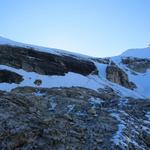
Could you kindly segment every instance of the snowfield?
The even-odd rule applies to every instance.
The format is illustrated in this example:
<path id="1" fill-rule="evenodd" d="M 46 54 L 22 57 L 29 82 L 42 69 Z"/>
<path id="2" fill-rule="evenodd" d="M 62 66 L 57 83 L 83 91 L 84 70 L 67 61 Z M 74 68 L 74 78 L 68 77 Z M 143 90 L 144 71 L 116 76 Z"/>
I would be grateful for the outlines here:
<path id="1" fill-rule="evenodd" d="M 121 56 L 126 57 L 131 57 L 144 58 L 150 58 L 150 47 L 146 47 L 148 48 L 140 48 L 134 49 L 130 49 L 121 54 Z"/>
<path id="2" fill-rule="evenodd" d="M 115 90 L 120 96 L 124 96 L 126 97 L 130 96 L 136 98 L 144 98 L 144 97 L 134 91 L 128 89 L 116 84 L 109 81 L 102 76 L 98 76 L 94 75 L 84 76 L 76 73 L 70 72 L 66 74 L 64 75 L 66 76 L 58 76 L 54 75 L 54 76 L 41 75 L 34 72 L 29 72 L 25 71 L 22 69 L 18 69 L 11 67 L 6 66 L 4 65 L 0 65 L 0 70 L 4 70 L 3 69 L 11 71 L 23 76 L 23 78 L 24 80 L 19 84 L 0 83 L 0 90 L 6 91 L 10 91 L 15 88 L 18 87 L 28 86 L 37 87 L 47 88 L 56 87 L 71 87 L 76 86 L 83 87 L 95 90 L 97 90 L 100 88 L 104 88 L 107 86 L 108 86 Z M 42 82 L 43 83 L 39 86 L 35 85 L 34 82 L 36 80 L 41 80 Z M 98 69 L 101 70 L 101 64 Z M 102 69 L 104 69 L 104 67 L 102 64 Z"/>
<path id="3" fill-rule="evenodd" d="M 136 98 L 150 98 L 150 91 L 149 93 L 150 85 L 150 74 L 150 70 L 143 74 L 141 73 L 137 73 L 137 75 L 132 74 L 130 70 L 125 65 L 121 64 L 121 58 L 124 57 L 128 56 L 135 57 L 150 58 L 150 49 L 149 47 L 144 49 L 136 49 L 128 50 L 119 56 L 113 57 L 110 60 L 114 61 L 118 66 L 128 74 L 129 80 L 135 83 L 137 87 L 136 89 L 132 90 L 125 88 L 117 84 L 111 82 L 106 79 L 106 70 L 107 64 L 104 64 L 96 62 L 91 59 L 94 57 L 85 56 L 87 55 L 78 54 L 61 50 L 51 48 L 47 48 L 43 47 L 20 43 L 1 37 L 0 38 L 0 45 L 7 45 L 23 47 L 28 48 L 34 48 L 35 50 L 54 54 L 61 55 L 67 55 L 80 59 L 92 60 L 97 68 L 99 74 L 98 76 L 94 75 L 84 76 L 83 75 L 71 72 L 68 73 L 63 76 L 51 76 L 41 75 L 34 72 L 27 72 L 21 69 L 17 69 L 3 65 L 0 65 L 0 70 L 4 69 L 15 72 L 23 76 L 24 80 L 19 84 L 0 83 L 0 90 L 4 90 L 9 91 L 19 86 L 31 86 L 36 87 L 38 86 L 34 84 L 34 81 L 40 79 L 43 83 L 39 86 L 42 87 L 48 88 L 53 87 L 67 87 L 78 86 L 87 88 L 97 90 L 100 88 L 104 88 L 108 86 L 115 90 L 119 95 L 128 97 L 129 96 Z"/>

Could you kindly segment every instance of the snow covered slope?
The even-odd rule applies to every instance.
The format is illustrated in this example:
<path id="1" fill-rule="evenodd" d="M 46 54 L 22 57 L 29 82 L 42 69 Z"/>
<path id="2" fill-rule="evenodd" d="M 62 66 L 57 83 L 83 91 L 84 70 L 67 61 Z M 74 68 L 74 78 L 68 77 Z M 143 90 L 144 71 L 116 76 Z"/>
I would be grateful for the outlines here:
<path id="1" fill-rule="evenodd" d="M 92 73 L 88 75 L 79 74 L 72 71 L 70 71 L 64 75 L 43 75 L 33 71 L 28 71 L 24 69 L 24 67 L 21 68 L 17 68 L 16 66 L 10 65 L 7 62 L 4 64 L 0 62 L 0 70 L 6 70 L 14 72 L 22 76 L 24 80 L 19 84 L 13 83 L 0 83 L 0 90 L 4 90 L 9 91 L 17 87 L 27 86 L 40 87 L 44 87 L 48 88 L 55 87 L 69 87 L 76 86 L 83 87 L 95 90 L 97 90 L 97 91 L 101 88 L 109 87 L 111 88 L 121 96 L 125 97 L 144 98 L 150 98 L 150 93 L 149 91 L 150 87 L 149 82 L 150 84 L 150 68 L 147 68 L 147 71 L 143 73 L 135 72 L 137 71 L 133 70 L 126 65 L 122 63 L 122 57 L 131 57 L 145 58 L 149 59 L 150 57 L 150 48 L 140 49 L 136 49 L 128 50 L 121 55 L 116 57 L 108 58 L 107 61 L 102 61 L 105 59 L 99 59 L 91 57 L 84 55 L 73 53 L 61 50 L 31 45 L 20 43 L 1 37 L 0 38 L 0 45 L 9 45 L 15 47 L 23 47 L 29 49 L 31 48 L 37 51 L 45 52 L 50 54 L 54 54 L 60 56 L 68 56 L 81 60 L 87 60 L 95 64 L 96 68 L 97 68 L 98 74 L 94 74 Z M 117 82 L 113 82 L 107 79 L 107 67 L 110 66 L 117 66 L 127 74 L 129 79 L 129 83 L 131 80 L 136 86 L 136 88 L 131 90 L 131 89 L 125 87 L 120 84 L 117 83 L 119 79 L 115 80 Z M 37 80 L 41 80 L 41 84 L 39 85 L 35 84 L 36 79 Z M 33 57 L 29 58 L 33 60 Z M 25 67 L 29 67 L 30 66 L 25 66 Z M 26 56 L 24 57 L 28 57 L 30 56 Z M 61 63 L 61 65 L 65 65 L 63 64 Z"/>
<path id="2" fill-rule="evenodd" d="M 122 53 L 121 56 L 126 57 L 131 57 L 144 58 L 150 58 L 150 47 L 146 47 L 148 48 L 140 48 L 134 49 L 130 49 Z"/>
<path id="3" fill-rule="evenodd" d="M 55 48 L 51 48 L 39 46 L 36 45 L 26 44 L 14 41 L 0 36 L 0 45 L 8 45 L 21 47 L 28 48 L 32 48 L 38 51 L 49 53 L 58 55 L 62 55 L 69 56 L 67 55 L 74 57 L 85 59 L 88 59 L 90 56 L 85 55 L 77 53 L 71 52 L 64 50 L 57 49 Z"/>
<path id="4" fill-rule="evenodd" d="M 129 80 L 136 84 L 136 89 L 135 87 L 134 91 L 146 98 L 150 98 L 150 68 L 150 64 L 149 66 L 147 64 L 143 64 L 143 61 L 148 60 L 150 61 L 150 57 L 149 48 L 145 49 L 142 49 L 126 51 L 125 53 L 120 56 L 112 57 L 111 60 L 120 68 L 127 73 Z M 134 63 L 131 66 L 133 67 L 131 68 L 130 69 L 129 64 L 123 64 L 122 59 L 124 59 L 126 58 L 126 56 L 130 64 L 130 61 L 133 61 L 133 58 L 131 57 L 137 57 L 134 59 L 138 58 L 138 61 Z M 139 68 L 142 66 L 144 69 L 144 66 L 148 66 L 149 67 L 147 67 L 145 72 L 140 72 L 133 69 L 132 68 L 134 68 L 135 65 L 138 69 Z M 134 53 L 135 51 L 135 55 Z"/>

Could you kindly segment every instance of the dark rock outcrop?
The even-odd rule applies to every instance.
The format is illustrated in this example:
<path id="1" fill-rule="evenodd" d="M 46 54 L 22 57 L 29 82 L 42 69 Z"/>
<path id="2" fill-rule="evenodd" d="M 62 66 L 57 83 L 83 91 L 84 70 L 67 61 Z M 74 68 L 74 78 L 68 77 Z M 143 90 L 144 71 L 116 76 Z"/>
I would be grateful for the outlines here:
<path id="1" fill-rule="evenodd" d="M 110 62 L 110 58 L 91 58 L 91 60 L 95 60 L 93 61 L 104 64 L 109 64 Z"/>
<path id="2" fill-rule="evenodd" d="M 145 59 L 141 58 L 135 58 L 131 57 L 133 58 L 127 57 L 125 58 L 123 58 L 122 61 L 123 64 L 127 65 L 127 67 L 128 67 L 134 71 L 142 73 L 144 73 L 148 70 L 146 69 L 150 69 L 150 59 L 146 59 L 145 57 Z"/>
<path id="3" fill-rule="evenodd" d="M 14 72 L 6 70 L 0 70 L 0 83 L 14 83 L 19 84 L 22 80 L 23 82 L 23 77 L 20 75 Z"/>
<path id="4" fill-rule="evenodd" d="M 93 62 L 83 59 L 76 58 L 72 56 L 58 55 L 52 54 L 50 53 L 40 52 L 30 48 L 25 48 L 13 46 L 5 45 L 0 45 L 0 64 L 1 64 L 17 68 L 26 70 L 27 71 L 32 72 L 32 71 L 40 74 L 47 75 L 64 75 L 65 73 L 72 72 L 81 74 L 86 76 L 93 72 L 97 73 L 96 70 L 97 70 L 96 67 Z"/>
<path id="5" fill-rule="evenodd" d="M 132 82 L 129 81 L 128 76 L 124 71 L 115 65 L 108 65 L 106 69 L 106 78 L 110 81 L 118 84 L 127 88 L 132 89 L 136 88 L 136 85 Z"/>

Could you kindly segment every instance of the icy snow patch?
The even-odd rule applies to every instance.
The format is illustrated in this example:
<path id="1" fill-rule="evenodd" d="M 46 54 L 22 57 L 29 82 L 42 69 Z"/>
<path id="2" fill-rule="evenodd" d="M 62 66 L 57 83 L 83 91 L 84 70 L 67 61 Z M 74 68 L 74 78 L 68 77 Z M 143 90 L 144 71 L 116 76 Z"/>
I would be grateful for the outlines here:
<path id="1" fill-rule="evenodd" d="M 38 92 L 34 92 L 35 96 L 42 97 L 40 96 L 45 96 L 47 94 L 45 93 L 41 93 L 39 90 Z"/>
<path id="2" fill-rule="evenodd" d="M 126 128 L 125 124 L 126 126 L 126 124 L 120 117 L 118 113 L 111 113 L 111 116 L 115 118 L 116 118 L 119 123 L 118 126 L 118 130 L 114 136 L 113 136 L 112 140 L 114 143 L 114 144 L 119 146 L 123 148 L 121 149 L 126 149 L 128 148 L 128 144 L 131 143 L 135 146 L 142 150 L 146 150 L 141 146 L 132 138 L 130 138 L 123 133 Z M 125 113 L 125 116 L 127 116 L 129 115 Z M 124 115 L 124 112 L 123 113 Z"/>
<path id="3" fill-rule="evenodd" d="M 69 113 L 74 109 L 75 105 L 74 104 L 72 105 L 68 105 L 67 108 L 69 109 L 68 112 Z"/>
<path id="4" fill-rule="evenodd" d="M 122 145 L 127 146 L 127 145 L 124 141 L 123 131 L 126 127 L 125 126 L 125 122 L 122 120 L 121 119 L 118 113 L 111 113 L 111 116 L 117 119 L 118 122 L 119 120 L 118 129 L 118 130 L 114 136 L 112 140 L 116 145 Z"/>
<path id="5" fill-rule="evenodd" d="M 99 105 L 101 107 L 102 107 L 101 103 L 105 102 L 104 101 L 98 98 L 91 97 L 88 101 L 89 101 L 89 102 L 92 106 L 93 110 L 94 109 Z"/>
<path id="6" fill-rule="evenodd" d="M 106 72 L 107 64 L 103 64 L 95 62 L 94 63 L 97 68 L 99 77 L 106 79 Z"/>
<path id="7" fill-rule="evenodd" d="M 54 111 L 57 105 L 56 101 L 55 103 L 55 98 L 52 97 L 51 101 L 50 102 L 50 106 L 52 106 L 48 109 L 51 111 Z"/>
<path id="8" fill-rule="evenodd" d="M 148 119 L 150 122 L 150 110 L 149 113 L 148 111 L 146 115 L 145 115 Z"/>
<path id="9" fill-rule="evenodd" d="M 103 101 L 104 103 L 104 101 L 98 98 L 91 97 L 89 100 L 90 103 L 93 104 L 99 104 L 100 105 Z"/>

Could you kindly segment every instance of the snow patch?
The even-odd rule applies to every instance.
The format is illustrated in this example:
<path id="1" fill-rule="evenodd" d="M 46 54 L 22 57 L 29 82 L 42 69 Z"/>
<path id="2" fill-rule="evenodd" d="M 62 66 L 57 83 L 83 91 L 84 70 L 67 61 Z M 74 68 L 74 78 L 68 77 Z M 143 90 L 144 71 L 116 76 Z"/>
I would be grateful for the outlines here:
<path id="1" fill-rule="evenodd" d="M 24 80 L 18 85 L 18 84 L 1 83 L 0 86 L 0 90 L 10 91 L 11 90 L 17 87 L 29 86 L 36 87 L 50 88 L 53 87 L 69 87 L 76 86 L 83 87 L 91 89 L 96 90 L 99 88 L 103 88 L 103 86 L 98 84 L 98 83 L 93 80 L 91 80 L 87 77 L 80 74 L 69 72 L 63 76 L 58 76 L 54 75 L 54 76 L 41 75 L 34 72 L 29 72 L 25 71 L 22 69 L 18 69 L 11 67 L 6 66 L 4 65 L 0 65 L 0 69 L 5 69 L 10 71 L 15 72 L 20 75 L 22 75 Z M 41 85 L 39 86 L 35 85 L 34 82 L 37 79 L 42 81 Z"/>
<path id="2" fill-rule="evenodd" d="M 41 93 L 39 90 L 38 92 L 34 92 L 35 96 L 41 97 L 46 95 L 46 93 Z"/>
<path id="3" fill-rule="evenodd" d="M 68 114 L 69 112 L 70 114 L 71 110 L 72 112 L 75 107 L 75 105 L 69 105 L 67 106 L 68 110 Z"/>
<path id="4" fill-rule="evenodd" d="M 116 145 L 122 145 L 126 147 L 128 145 L 124 142 L 125 140 L 123 135 L 123 131 L 126 127 L 125 126 L 125 122 L 122 120 L 121 119 L 118 113 L 111 113 L 111 116 L 115 118 L 116 118 L 119 123 L 118 126 L 118 130 L 114 136 L 112 140 Z"/>
<path id="5" fill-rule="evenodd" d="M 149 113 L 148 111 L 146 115 L 145 115 L 148 119 L 150 122 L 150 110 Z"/>
<path id="6" fill-rule="evenodd" d="M 97 68 L 99 77 L 102 78 L 106 79 L 106 72 L 107 64 L 103 64 L 95 62 L 94 63 Z"/>
<path id="7" fill-rule="evenodd" d="M 52 98 L 50 102 L 50 106 L 52 106 L 48 109 L 51 111 L 54 111 L 57 105 L 57 103 L 56 103 L 54 98 Z"/>
<path id="8" fill-rule="evenodd" d="M 98 105 L 96 104 L 100 105 L 103 101 L 104 103 L 104 101 L 98 98 L 91 97 L 89 100 L 90 103 L 94 105 Z"/>

